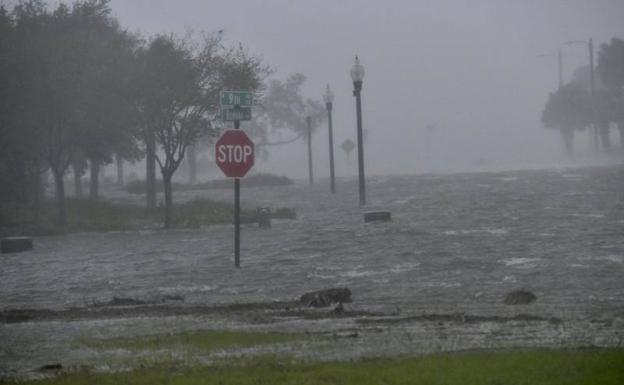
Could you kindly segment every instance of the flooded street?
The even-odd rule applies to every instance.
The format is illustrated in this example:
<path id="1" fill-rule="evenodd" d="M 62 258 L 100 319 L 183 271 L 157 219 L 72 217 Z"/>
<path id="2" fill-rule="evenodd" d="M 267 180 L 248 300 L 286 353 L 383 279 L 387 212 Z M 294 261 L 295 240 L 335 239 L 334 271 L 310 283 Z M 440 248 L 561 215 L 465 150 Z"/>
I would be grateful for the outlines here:
<path id="1" fill-rule="evenodd" d="M 272 229 L 259 229 L 256 224 L 242 227 L 241 269 L 233 267 L 233 225 L 174 231 L 148 230 L 136 232 L 87 233 L 36 238 L 34 251 L 3 255 L 0 267 L 0 308 L 4 310 L 82 308 L 109 301 L 114 297 L 153 301 L 165 298 L 184 298 L 175 306 L 184 307 L 297 300 L 305 292 L 332 287 L 349 287 L 354 301 L 344 308 L 394 316 L 391 323 L 386 317 L 342 317 L 338 319 L 306 320 L 286 317 L 268 322 L 233 319 L 225 314 L 119 317 L 99 319 L 55 319 L 0 323 L 0 375 L 25 373 L 53 360 L 74 366 L 99 360 L 96 352 L 72 349 L 72 341 L 79 336 L 113 337 L 205 328 L 257 328 L 265 330 L 318 331 L 358 330 L 362 338 L 350 339 L 325 347 L 326 358 L 344 358 L 373 355 L 512 346 L 622 346 L 624 335 L 624 166 L 595 168 L 444 175 L 376 177 L 368 180 L 368 209 L 390 210 L 394 221 L 364 224 L 357 202 L 357 180 L 339 180 L 335 197 L 330 194 L 327 181 L 310 186 L 302 182 L 287 187 L 242 188 L 243 206 L 293 207 L 297 212 L 297 220 L 274 220 Z M 532 291 L 538 299 L 529 305 L 504 305 L 504 295 L 518 288 Z M 231 201 L 231 190 L 176 192 L 179 201 L 202 197 Z M 115 199 L 139 199 L 118 194 Z"/>

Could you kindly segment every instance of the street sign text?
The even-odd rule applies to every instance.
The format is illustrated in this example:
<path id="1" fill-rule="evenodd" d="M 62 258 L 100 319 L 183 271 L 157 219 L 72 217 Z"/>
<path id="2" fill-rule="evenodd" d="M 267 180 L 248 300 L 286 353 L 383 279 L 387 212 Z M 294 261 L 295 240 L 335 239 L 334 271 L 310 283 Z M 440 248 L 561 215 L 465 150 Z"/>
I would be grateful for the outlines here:
<path id="1" fill-rule="evenodd" d="M 223 91 L 220 96 L 220 104 L 222 108 L 247 107 L 251 107 L 253 103 L 253 96 L 252 92 L 246 91 Z"/>
<path id="2" fill-rule="evenodd" d="M 228 108 L 226 109 L 222 109 L 222 121 L 246 121 L 251 120 L 251 108 Z"/>
<path id="3" fill-rule="evenodd" d="M 244 131 L 240 130 L 226 130 L 215 144 L 216 164 L 223 172 L 227 177 L 238 178 L 242 178 L 254 166 L 254 144 Z"/>

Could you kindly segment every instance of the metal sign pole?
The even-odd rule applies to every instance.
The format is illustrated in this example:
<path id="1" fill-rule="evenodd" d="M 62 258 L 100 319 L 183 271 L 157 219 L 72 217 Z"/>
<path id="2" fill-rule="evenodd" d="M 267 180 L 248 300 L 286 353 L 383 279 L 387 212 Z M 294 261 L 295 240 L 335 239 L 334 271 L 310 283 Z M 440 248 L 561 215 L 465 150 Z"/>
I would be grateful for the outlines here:
<path id="1" fill-rule="evenodd" d="M 240 178 L 235 178 L 234 182 L 235 190 L 235 267 L 240 268 Z"/>
<path id="2" fill-rule="evenodd" d="M 235 222 L 235 267 L 238 268 L 240 267 L 240 178 L 235 178 L 234 182 L 235 204 L 234 210 Z M 240 121 L 236 120 L 234 123 L 234 129 L 240 129 Z"/>
<path id="3" fill-rule="evenodd" d="M 252 91 L 223 91 L 220 95 L 219 102 L 221 109 L 221 117 L 223 121 L 234 121 L 234 130 L 227 130 L 215 144 L 215 161 L 227 177 L 234 177 L 234 216 L 235 234 L 234 239 L 235 267 L 240 268 L 240 178 L 244 176 L 254 164 L 254 144 L 243 131 L 240 131 L 240 120 L 252 120 L 253 95 Z"/>

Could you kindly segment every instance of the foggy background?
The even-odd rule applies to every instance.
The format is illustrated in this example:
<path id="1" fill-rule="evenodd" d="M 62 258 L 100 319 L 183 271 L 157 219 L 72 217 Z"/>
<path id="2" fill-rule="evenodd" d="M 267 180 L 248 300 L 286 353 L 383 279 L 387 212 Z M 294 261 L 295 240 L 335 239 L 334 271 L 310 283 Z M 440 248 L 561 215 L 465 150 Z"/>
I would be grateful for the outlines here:
<path id="1" fill-rule="evenodd" d="M 362 93 L 366 170 L 368 175 L 542 167 L 569 164 L 564 157 L 559 132 L 541 127 L 540 115 L 549 93 L 557 88 L 557 65 L 555 57 L 537 57 L 555 51 L 564 41 L 594 39 L 595 50 L 613 37 L 624 37 L 624 2 L 620 0 L 583 1 L 396 1 L 382 2 L 374 0 L 311 1 L 197 0 L 111 0 L 113 12 L 123 25 L 146 36 L 171 32 L 182 34 L 190 30 L 212 32 L 224 29 L 224 45 L 242 44 L 276 70 L 273 77 L 282 80 L 292 73 L 302 72 L 307 78 L 303 91 L 304 96 L 320 100 L 328 82 L 334 91 L 334 140 L 337 176 L 355 175 L 357 171 L 357 151 L 352 151 L 350 164 L 339 146 L 347 137 L 356 142 L 355 104 L 349 72 L 356 53 L 366 69 Z M 307 172 L 306 142 L 300 140 L 292 144 L 272 148 L 267 162 L 258 161 L 254 170 L 303 177 Z M 327 127 L 324 123 L 313 136 L 314 172 L 317 177 L 329 176 Z M 564 83 L 568 81 L 573 70 L 588 63 L 588 49 L 582 45 L 562 46 Z M 575 162 L 589 162 L 588 135 L 587 131 L 577 134 Z M 618 130 L 612 130 L 613 141 L 618 141 Z M 435 126 L 430 135 L 425 127 L 429 124 Z M 214 164 L 209 164 L 213 174 L 218 177 Z"/>

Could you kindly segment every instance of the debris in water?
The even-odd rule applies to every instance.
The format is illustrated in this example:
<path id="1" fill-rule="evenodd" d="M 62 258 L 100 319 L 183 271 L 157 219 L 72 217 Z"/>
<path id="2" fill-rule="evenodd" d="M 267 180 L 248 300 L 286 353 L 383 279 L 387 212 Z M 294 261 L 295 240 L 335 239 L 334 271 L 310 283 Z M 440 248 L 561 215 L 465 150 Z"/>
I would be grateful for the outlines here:
<path id="1" fill-rule="evenodd" d="M 39 368 L 40 371 L 56 370 L 60 370 L 63 368 L 61 364 L 59 363 L 56 363 L 52 364 L 48 364 L 44 365 Z"/>
<path id="2" fill-rule="evenodd" d="M 534 302 L 537 298 L 532 292 L 524 290 L 516 290 L 509 293 L 505 296 L 504 303 L 508 305 L 512 305 L 527 304 Z"/>
<path id="3" fill-rule="evenodd" d="M 140 300 L 132 298 L 118 297 L 113 297 L 113 299 L 102 305 L 107 306 L 134 306 L 143 305 L 147 304 L 147 302 Z"/>
<path id="4" fill-rule="evenodd" d="M 315 307 L 327 307 L 336 303 L 338 304 L 351 302 L 351 291 L 347 288 L 332 288 L 328 289 L 306 293 L 301 296 L 300 301 L 304 306 Z"/>
<path id="5" fill-rule="evenodd" d="M 0 253 L 13 253 L 25 251 L 33 249 L 33 242 L 32 238 L 28 237 L 9 237 L 0 239 Z"/>
<path id="6" fill-rule="evenodd" d="M 341 302 L 333 309 L 333 313 L 339 315 L 341 315 L 345 313 L 342 302 Z"/>
<path id="7" fill-rule="evenodd" d="M 256 209 L 256 213 L 260 229 L 261 228 L 271 228 L 271 209 L 267 207 L 259 207 Z"/>
<path id="8" fill-rule="evenodd" d="M 352 332 L 335 332 L 331 335 L 335 338 L 357 338 L 359 337 L 359 333 L 356 331 Z"/>
<path id="9" fill-rule="evenodd" d="M 388 211 L 370 211 L 364 213 L 364 222 L 382 221 L 386 222 L 387 221 L 391 221 L 391 213 Z"/>
<path id="10" fill-rule="evenodd" d="M 279 208 L 276 210 L 271 215 L 271 217 L 275 219 L 291 219 L 293 220 L 297 218 L 296 211 L 294 208 Z"/>
<path id="11" fill-rule="evenodd" d="M 176 301 L 184 301 L 185 299 L 183 296 L 179 295 L 164 295 L 160 297 L 159 298 L 159 302 Z"/>

